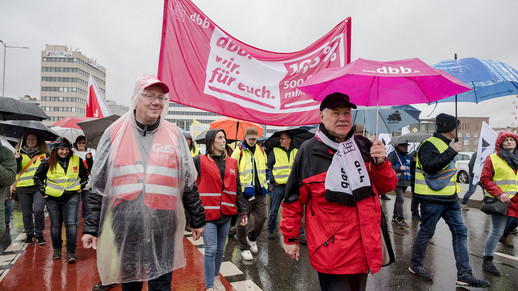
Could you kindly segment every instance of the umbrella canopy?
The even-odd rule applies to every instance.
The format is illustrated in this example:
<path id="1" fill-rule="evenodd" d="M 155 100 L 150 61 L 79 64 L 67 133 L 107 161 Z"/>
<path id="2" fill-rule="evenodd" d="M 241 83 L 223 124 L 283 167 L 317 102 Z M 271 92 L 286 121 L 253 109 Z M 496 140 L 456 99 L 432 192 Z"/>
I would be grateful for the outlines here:
<path id="1" fill-rule="evenodd" d="M 64 128 L 70 128 L 81 129 L 77 123 L 80 122 L 95 119 L 94 117 L 65 117 L 54 123 L 52 126 Z"/>
<path id="2" fill-rule="evenodd" d="M 6 97 L 0 97 L 0 120 L 36 120 L 40 121 L 49 118 L 41 108 L 35 103 L 18 100 L 12 98 Z"/>
<path id="3" fill-rule="evenodd" d="M 395 137 L 391 139 L 390 144 L 395 146 L 396 145 L 402 143 L 419 143 L 431 137 L 431 134 L 424 133 L 420 133 L 416 132 L 417 133 L 410 133 Z"/>
<path id="4" fill-rule="evenodd" d="M 376 119 L 379 118 L 378 131 L 380 133 L 390 133 L 409 125 L 419 123 L 419 117 L 416 118 L 405 110 L 390 108 L 376 110 L 375 108 L 365 108 L 352 111 L 352 118 L 353 124 L 363 124 L 366 131 L 370 133 L 376 133 Z"/>
<path id="5" fill-rule="evenodd" d="M 458 59 L 442 61 L 432 66 L 433 67 L 444 71 L 470 86 L 473 90 L 463 93 L 457 95 L 457 102 L 473 102 L 477 103 L 482 101 L 504 96 L 518 94 L 518 71 L 502 62 L 491 60 L 481 60 L 474 58 L 464 58 Z M 437 101 L 440 102 L 455 102 L 455 97 L 454 96 Z"/>
<path id="6" fill-rule="evenodd" d="M 63 137 L 67 138 L 71 143 L 74 143 L 77 137 L 81 135 L 84 135 L 83 131 L 81 129 L 71 128 L 65 128 L 57 126 L 50 128 L 53 130 L 58 134 Z"/>
<path id="7" fill-rule="evenodd" d="M 432 68 L 417 58 L 385 62 L 369 60 L 359 58 L 343 67 L 323 70 L 314 75 L 297 87 L 317 101 L 323 100 L 326 96 L 335 92 L 340 92 L 348 95 L 353 103 L 360 106 L 406 105 L 411 104 L 428 103 L 470 90 L 472 89 L 450 75 L 440 70 Z"/>
<path id="8" fill-rule="evenodd" d="M 84 133 L 86 140 L 86 146 L 89 148 L 96 148 L 98 143 L 104 132 L 111 124 L 117 120 L 121 116 L 115 115 L 110 115 L 110 116 L 102 118 L 97 119 L 93 119 L 80 122 L 76 124 L 81 128 Z"/>
<path id="9" fill-rule="evenodd" d="M 213 121 L 210 125 L 210 129 L 216 129 L 214 128 L 223 129 L 225 132 L 228 140 L 243 140 L 244 138 L 245 132 L 248 127 L 255 127 L 258 131 L 259 138 L 264 131 L 263 127 L 256 123 L 242 120 L 240 120 L 233 118 L 227 117 L 223 118 Z"/>
<path id="10" fill-rule="evenodd" d="M 6 147 L 14 153 L 15 151 L 14 147 L 11 145 L 7 139 L 1 136 L 0 137 L 0 144 Z"/>
<path id="11" fill-rule="evenodd" d="M 290 132 L 292 136 L 292 144 L 295 148 L 299 148 L 303 142 L 315 136 L 316 127 L 311 129 L 299 127 L 295 127 L 284 130 L 278 131 L 274 133 L 265 141 L 263 145 L 267 152 L 271 151 L 274 147 L 280 145 L 280 138 L 281 134 L 286 132 Z"/>
<path id="12" fill-rule="evenodd" d="M 53 141 L 60 136 L 52 130 L 48 128 L 39 121 L 31 120 L 8 120 L 6 121 L 0 121 L 0 132 L 2 136 L 20 139 L 22 137 L 27 133 L 31 133 L 31 132 L 39 134 L 43 139 L 49 141 Z"/>

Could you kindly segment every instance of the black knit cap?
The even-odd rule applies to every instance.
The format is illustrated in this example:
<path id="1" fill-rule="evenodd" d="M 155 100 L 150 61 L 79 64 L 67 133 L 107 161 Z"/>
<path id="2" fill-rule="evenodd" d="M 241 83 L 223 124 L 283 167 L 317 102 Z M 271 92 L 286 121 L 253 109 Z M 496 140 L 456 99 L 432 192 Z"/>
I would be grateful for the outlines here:
<path id="1" fill-rule="evenodd" d="M 341 105 L 346 105 L 352 108 L 356 109 L 357 107 L 356 105 L 351 102 L 349 96 L 345 94 L 337 92 L 336 92 L 326 96 L 320 105 L 320 111 L 322 111 L 326 108 L 330 108 L 331 109 L 337 107 Z"/>
<path id="2" fill-rule="evenodd" d="M 443 113 L 440 114 L 436 116 L 436 131 L 439 133 L 445 133 L 449 132 L 453 130 L 459 125 L 460 121 L 455 117 L 454 116 Z"/>
<path id="3" fill-rule="evenodd" d="M 52 145 L 52 151 L 56 150 L 60 148 L 69 148 L 71 151 L 72 147 L 72 146 L 68 139 L 67 139 L 63 137 L 58 137 L 54 143 Z"/>

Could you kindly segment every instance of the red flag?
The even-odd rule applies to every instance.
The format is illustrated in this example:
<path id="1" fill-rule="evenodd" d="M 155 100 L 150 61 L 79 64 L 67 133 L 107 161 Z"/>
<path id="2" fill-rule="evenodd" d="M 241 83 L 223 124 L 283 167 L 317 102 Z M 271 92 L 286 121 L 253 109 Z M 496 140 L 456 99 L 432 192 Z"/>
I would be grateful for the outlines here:
<path id="1" fill-rule="evenodd" d="M 110 110 L 106 103 L 104 98 L 97 85 L 92 75 L 91 74 L 89 78 L 88 91 L 88 96 L 86 108 L 86 117 L 92 117 L 99 118 L 106 117 L 112 115 Z"/>
<path id="2" fill-rule="evenodd" d="M 239 119 L 270 125 L 288 126 L 320 123 L 318 103 L 296 88 L 310 76 L 323 69 L 343 66 L 350 62 L 351 18 L 347 18 L 327 34 L 303 50 L 291 53 L 279 53 L 262 50 L 246 44 L 227 34 L 207 17 L 190 0 L 165 0 L 164 17 L 158 77 L 170 87 L 169 97 L 171 101 Z"/>

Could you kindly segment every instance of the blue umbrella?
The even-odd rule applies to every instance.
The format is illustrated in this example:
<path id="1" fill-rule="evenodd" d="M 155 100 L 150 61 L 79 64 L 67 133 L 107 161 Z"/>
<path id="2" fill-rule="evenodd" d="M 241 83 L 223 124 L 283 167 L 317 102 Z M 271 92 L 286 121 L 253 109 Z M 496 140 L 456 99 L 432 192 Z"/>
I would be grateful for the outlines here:
<path id="1" fill-rule="evenodd" d="M 352 118 L 353 124 L 364 124 L 365 131 L 372 133 L 376 133 L 376 119 L 377 113 L 379 122 L 378 127 L 378 133 L 390 133 L 409 125 L 419 123 L 419 115 L 420 111 L 411 106 L 405 107 L 408 109 L 400 109 L 398 105 L 395 109 L 394 107 L 383 109 L 385 108 L 380 108 L 378 113 L 376 108 L 358 109 L 352 111 Z M 415 114 L 417 111 L 417 117 Z"/>
<path id="2" fill-rule="evenodd" d="M 442 70 L 448 73 L 473 88 L 473 90 L 457 95 L 457 102 L 472 102 L 477 103 L 482 101 L 504 96 L 518 94 L 518 71 L 511 67 L 501 62 L 492 60 L 481 60 L 474 58 L 463 58 L 461 59 L 447 60 L 437 63 L 431 67 Z M 455 96 L 442 99 L 436 102 L 455 102 Z"/>

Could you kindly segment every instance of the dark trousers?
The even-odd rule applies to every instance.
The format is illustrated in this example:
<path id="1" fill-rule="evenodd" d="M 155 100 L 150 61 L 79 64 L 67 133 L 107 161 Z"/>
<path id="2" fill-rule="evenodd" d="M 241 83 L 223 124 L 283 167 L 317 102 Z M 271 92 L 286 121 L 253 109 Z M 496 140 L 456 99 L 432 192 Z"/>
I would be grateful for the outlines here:
<path id="1" fill-rule="evenodd" d="M 415 197 L 414 186 L 414 182 L 411 182 L 411 191 L 412 195 L 411 202 L 411 210 L 412 216 L 420 216 L 419 207 L 419 202 L 418 198 Z"/>
<path id="2" fill-rule="evenodd" d="M 151 280 L 148 281 L 148 290 L 151 291 L 167 291 L 171 290 L 172 278 L 172 272 L 163 275 L 155 279 Z M 128 283 L 121 283 L 122 291 L 138 291 L 142 290 L 143 286 L 143 282 L 130 282 Z"/>
<path id="3" fill-rule="evenodd" d="M 509 217 L 507 221 L 506 226 L 504 230 L 503 235 L 509 235 L 517 226 L 518 228 L 518 219 L 514 217 Z"/>
<path id="4" fill-rule="evenodd" d="M 322 291 L 362 291 L 366 290 L 368 274 L 362 274 L 364 273 L 356 274 L 345 274 L 343 275 L 329 274 L 318 272 L 318 276 L 321 288 Z"/>
<path id="5" fill-rule="evenodd" d="M 255 199 L 251 200 L 245 199 L 245 204 L 248 211 L 248 224 L 245 226 L 240 225 L 242 220 L 239 216 L 237 223 L 237 235 L 239 242 L 240 250 L 249 250 L 250 248 L 246 238 L 248 237 L 250 241 L 256 241 L 260 234 L 267 217 L 266 216 L 266 200 L 265 195 L 254 195 Z"/>
<path id="6" fill-rule="evenodd" d="M 393 218 L 398 218 L 396 219 L 402 220 L 404 219 L 403 212 L 404 198 L 404 194 L 407 188 L 407 187 L 396 186 L 395 190 L 396 198 L 394 203 Z"/>
<path id="7" fill-rule="evenodd" d="M 18 193 L 17 195 L 20 202 L 22 212 L 24 228 L 26 233 L 29 238 L 35 235 L 38 237 L 43 236 L 43 232 L 45 225 L 44 208 L 45 204 L 45 200 L 40 192 L 36 191 L 35 193 L 27 194 Z"/>
<path id="8" fill-rule="evenodd" d="M 53 248 L 55 250 L 62 248 L 62 225 L 65 224 L 66 238 L 66 248 L 68 253 L 75 253 L 77 236 L 77 223 L 76 225 L 77 212 L 80 196 L 78 193 L 65 200 L 55 199 L 50 197 L 46 199 L 47 208 L 51 222 L 51 230 L 50 228 Z"/>

